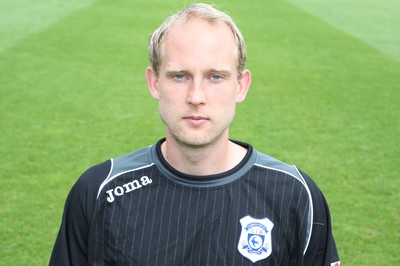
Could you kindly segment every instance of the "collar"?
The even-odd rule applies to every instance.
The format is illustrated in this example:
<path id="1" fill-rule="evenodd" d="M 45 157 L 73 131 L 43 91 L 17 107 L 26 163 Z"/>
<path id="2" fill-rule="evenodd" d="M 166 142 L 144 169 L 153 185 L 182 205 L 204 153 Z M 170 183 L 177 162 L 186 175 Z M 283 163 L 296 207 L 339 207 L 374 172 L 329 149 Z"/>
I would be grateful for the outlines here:
<path id="1" fill-rule="evenodd" d="M 194 187 L 212 187 L 224 185 L 233 182 L 238 179 L 251 169 L 256 159 L 256 154 L 251 145 L 247 143 L 231 140 L 233 142 L 237 144 L 242 146 L 247 149 L 247 153 L 240 163 L 231 169 L 227 171 L 220 173 L 212 175 L 200 176 L 189 175 L 181 172 L 172 167 L 165 159 L 161 151 L 161 145 L 166 139 L 164 138 L 160 140 L 155 145 L 151 147 L 151 155 L 154 162 L 157 167 L 161 172 L 165 176 L 172 181 L 179 184 Z"/>

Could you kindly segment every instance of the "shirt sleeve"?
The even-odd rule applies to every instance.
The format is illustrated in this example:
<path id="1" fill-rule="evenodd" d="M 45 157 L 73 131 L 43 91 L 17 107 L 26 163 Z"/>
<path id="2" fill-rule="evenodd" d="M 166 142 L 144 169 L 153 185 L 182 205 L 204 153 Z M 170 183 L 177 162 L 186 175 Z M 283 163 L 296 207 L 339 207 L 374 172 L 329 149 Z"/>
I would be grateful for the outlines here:
<path id="1" fill-rule="evenodd" d="M 88 240 L 91 218 L 95 209 L 97 193 L 98 188 L 101 183 L 107 176 L 111 165 L 110 160 L 99 165 L 93 167 L 86 171 L 77 181 L 70 191 L 66 200 L 60 228 L 54 246 L 49 265 L 53 266 L 74 265 L 88 265 Z"/>
<path id="2" fill-rule="evenodd" d="M 311 179 L 311 178 L 304 173 L 300 171 L 306 181 L 312 195 L 313 207 L 313 224 L 310 242 L 304 256 L 304 265 L 321 265 L 328 266 L 335 265 L 340 265 L 338 253 L 332 231 L 332 226 L 329 207 L 323 194 L 317 186 Z"/>

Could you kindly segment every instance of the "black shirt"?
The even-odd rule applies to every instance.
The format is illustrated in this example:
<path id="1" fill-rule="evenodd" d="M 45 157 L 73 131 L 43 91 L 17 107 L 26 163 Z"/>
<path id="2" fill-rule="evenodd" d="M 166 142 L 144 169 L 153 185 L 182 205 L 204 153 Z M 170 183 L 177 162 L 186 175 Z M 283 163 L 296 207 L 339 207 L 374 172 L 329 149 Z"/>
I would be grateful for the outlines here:
<path id="1" fill-rule="evenodd" d="M 163 158 L 160 147 L 162 139 L 157 144 L 105 162 L 95 166 L 86 171 L 72 188 L 67 198 L 61 226 L 49 265 L 307 265 L 329 265 L 339 261 L 332 233 L 328 206 L 321 192 L 312 180 L 297 168 L 286 164 L 254 150 L 249 144 L 237 143 L 247 148 L 248 152 L 241 163 L 229 171 L 217 175 L 207 176 L 188 176 L 172 168 Z"/>

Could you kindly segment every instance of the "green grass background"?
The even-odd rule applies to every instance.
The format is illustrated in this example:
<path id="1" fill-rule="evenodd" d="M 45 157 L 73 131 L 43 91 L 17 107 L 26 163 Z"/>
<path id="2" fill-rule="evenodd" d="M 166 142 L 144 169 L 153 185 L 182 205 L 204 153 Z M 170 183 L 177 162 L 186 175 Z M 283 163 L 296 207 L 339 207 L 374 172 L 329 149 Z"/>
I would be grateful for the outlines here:
<path id="1" fill-rule="evenodd" d="M 399 265 L 400 185 L 398 166 L 400 162 L 400 83 L 399 20 L 400 4 L 396 1 L 351 0 L 229 1 L 216 1 L 218 7 L 229 12 L 242 30 L 248 45 L 248 67 L 252 71 L 253 83 L 246 102 L 240 105 L 231 130 L 231 137 L 252 143 L 258 150 L 299 166 L 314 178 L 330 203 L 334 232 L 342 262 L 346 265 Z M 144 71 L 148 64 L 146 43 L 148 35 L 169 15 L 183 6 L 185 1 L 110 1 L 106 0 L 58 1 L 54 0 L 30 1 L 3 0 L 0 4 L 0 167 L 1 182 L 0 203 L 0 265 L 46 265 L 59 227 L 64 201 L 71 186 L 87 167 L 153 143 L 163 136 L 164 129 L 157 112 L 157 103 L 150 98 L 144 78 Z"/>

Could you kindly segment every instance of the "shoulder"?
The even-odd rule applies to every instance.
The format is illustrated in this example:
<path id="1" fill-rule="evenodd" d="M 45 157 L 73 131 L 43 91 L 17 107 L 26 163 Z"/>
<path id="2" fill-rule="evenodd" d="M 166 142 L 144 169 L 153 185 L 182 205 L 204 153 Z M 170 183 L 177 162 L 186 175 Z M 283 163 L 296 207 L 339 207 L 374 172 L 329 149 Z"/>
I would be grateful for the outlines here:
<path id="1" fill-rule="evenodd" d="M 315 190 L 313 189 L 319 190 L 315 184 L 308 175 L 306 175 L 301 171 L 294 165 L 290 165 L 268 155 L 256 151 L 256 158 L 254 166 L 273 171 L 277 172 L 290 177 L 301 183 L 301 184 L 305 189 L 309 195 L 310 199 L 312 194 L 310 190 Z"/>
<path id="2" fill-rule="evenodd" d="M 153 165 L 153 161 L 150 154 L 152 146 L 150 146 L 127 154 L 111 160 L 112 164 L 110 173 L 108 178 L 112 178 L 119 175 L 123 173 L 139 170 L 146 167 Z"/>
<path id="3" fill-rule="evenodd" d="M 140 149 L 116 158 L 112 158 L 99 164 L 93 166 L 87 169 L 79 178 L 72 189 L 71 193 L 78 193 L 81 195 L 85 195 L 90 198 L 95 199 L 99 196 L 98 195 L 106 183 L 116 178 L 122 174 L 130 171 L 134 171 L 141 168 L 152 164 L 149 154 L 149 147 Z"/>
<path id="4" fill-rule="evenodd" d="M 98 188 L 103 181 L 107 176 L 110 171 L 112 163 L 110 159 L 99 164 L 93 166 L 86 170 L 78 179 L 71 189 L 68 195 L 65 206 L 66 208 L 70 209 L 70 213 L 78 213 L 83 212 L 89 221 L 94 208 L 93 207 L 96 201 L 96 196 Z"/>
<path id="5" fill-rule="evenodd" d="M 263 168 L 273 170 L 287 174 L 294 177 L 298 179 L 302 179 L 302 178 L 299 172 L 295 166 L 287 164 L 277 159 L 265 154 L 258 152 L 256 152 L 257 157 L 256 158 L 254 165 Z"/>
<path id="6" fill-rule="evenodd" d="M 70 196 L 76 195 L 80 197 L 84 195 L 91 196 L 96 194 L 96 191 L 100 185 L 107 177 L 110 171 L 112 164 L 112 160 L 110 159 L 108 160 L 93 166 L 87 169 L 78 179 L 72 188 L 70 194 Z"/>
<path id="7" fill-rule="evenodd" d="M 109 172 L 106 178 L 99 184 L 97 194 L 97 199 L 108 183 L 109 184 L 112 181 L 116 181 L 125 174 L 135 172 L 153 166 L 154 164 L 151 154 L 153 145 L 145 148 L 130 153 L 111 160 L 110 161 L 111 164 Z"/>
<path id="8" fill-rule="evenodd" d="M 268 155 L 258 152 L 257 153 L 257 157 L 255 161 L 254 165 L 258 167 L 275 171 L 285 174 L 292 177 L 301 183 L 306 190 L 309 195 L 311 203 L 319 205 L 324 202 L 324 198 L 321 191 L 317 185 L 309 175 L 304 172 L 294 165 L 290 165 Z M 319 206 L 312 206 L 317 208 L 321 206 Z"/>

